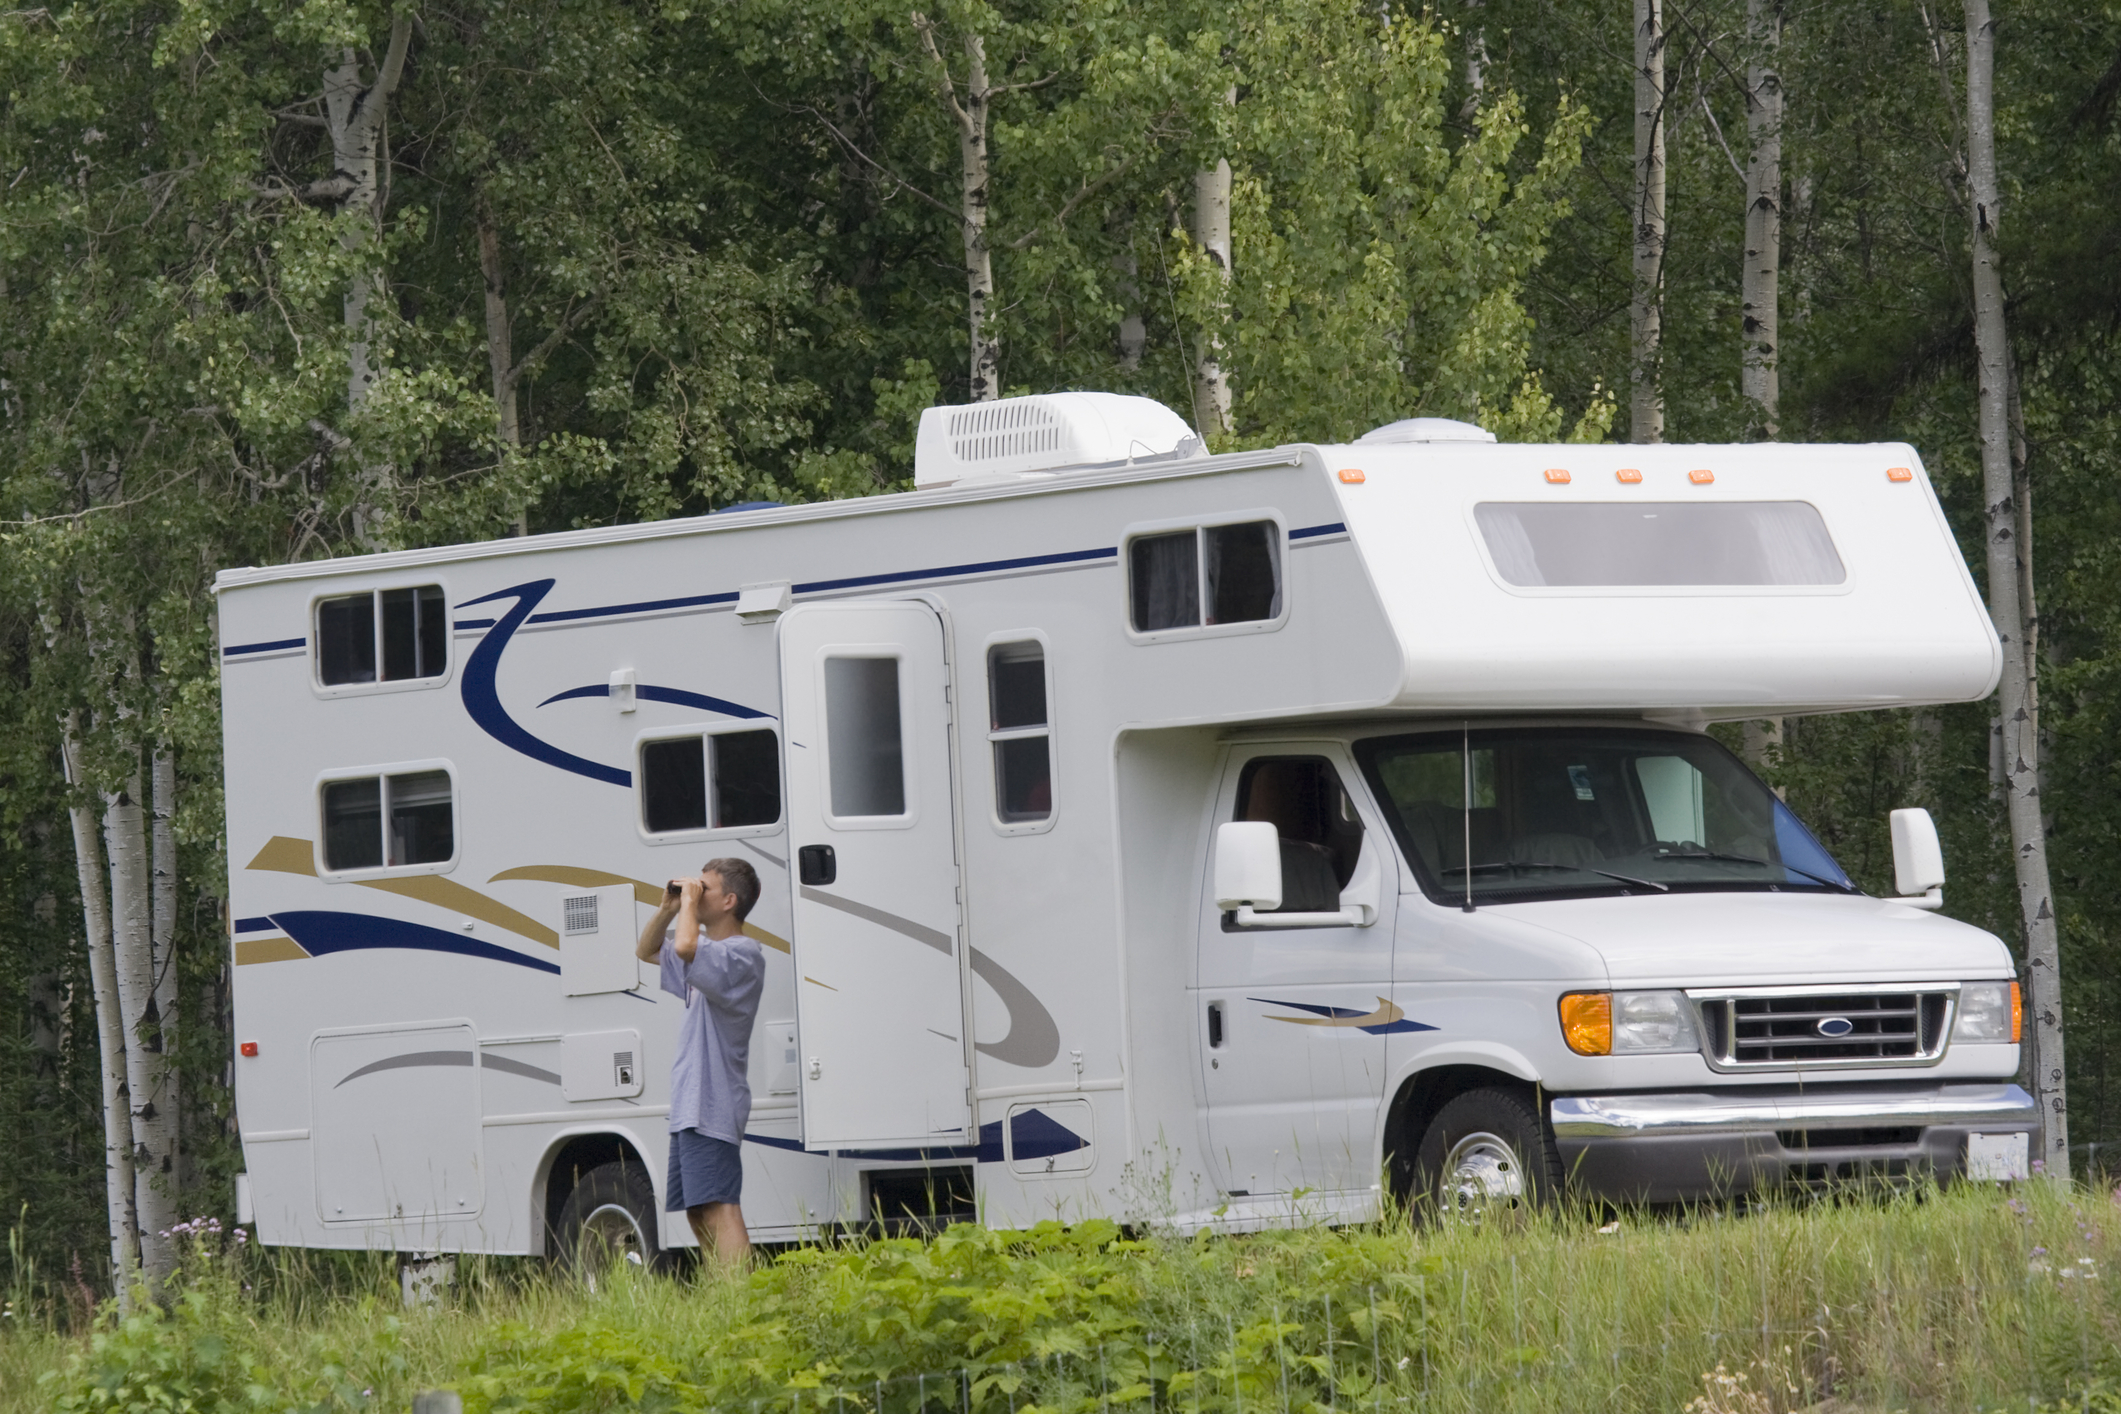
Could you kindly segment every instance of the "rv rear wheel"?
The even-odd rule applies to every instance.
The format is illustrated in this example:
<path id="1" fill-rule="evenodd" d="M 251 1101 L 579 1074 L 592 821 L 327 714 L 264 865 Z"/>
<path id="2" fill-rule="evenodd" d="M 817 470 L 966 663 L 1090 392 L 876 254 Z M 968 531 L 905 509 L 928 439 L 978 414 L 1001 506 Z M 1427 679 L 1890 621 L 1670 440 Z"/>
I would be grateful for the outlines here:
<path id="1" fill-rule="evenodd" d="M 599 1165 L 582 1176 L 565 1202 L 555 1224 L 554 1252 L 559 1262 L 595 1291 L 602 1275 L 621 1263 L 645 1270 L 656 1270 L 661 1264 L 654 1189 L 640 1163 L 622 1160 Z"/>
<path id="2" fill-rule="evenodd" d="M 1417 1151 L 1412 1197 L 1425 1206 L 1433 1202 L 1437 1217 L 1444 1222 L 1491 1223 L 1520 1217 L 1553 1200 L 1559 1194 L 1562 1176 L 1558 1153 L 1531 1100 L 1510 1090 L 1491 1088 L 1468 1091 L 1447 1102 L 1432 1120 Z"/>

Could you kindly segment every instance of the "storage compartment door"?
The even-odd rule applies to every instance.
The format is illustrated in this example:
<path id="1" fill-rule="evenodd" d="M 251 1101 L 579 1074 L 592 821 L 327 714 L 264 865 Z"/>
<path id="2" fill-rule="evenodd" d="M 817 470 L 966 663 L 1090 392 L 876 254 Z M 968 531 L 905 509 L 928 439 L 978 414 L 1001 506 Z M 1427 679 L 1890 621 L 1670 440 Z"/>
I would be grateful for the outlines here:
<path id="1" fill-rule="evenodd" d="M 469 1021 L 435 1021 L 356 1032 L 319 1033 L 311 1044 L 312 1144 L 319 1215 L 325 1222 L 383 1223 L 476 1217 L 483 1199 L 481 1111 L 477 1037 Z"/>
<path id="2" fill-rule="evenodd" d="M 900 602 L 796 607 L 779 620 L 786 736 L 789 834 L 797 865 L 792 946 L 796 974 L 797 1080 L 804 1144 L 812 1150 L 954 1144 L 969 1138 L 970 1108 L 944 638 L 940 620 L 926 605 Z"/>

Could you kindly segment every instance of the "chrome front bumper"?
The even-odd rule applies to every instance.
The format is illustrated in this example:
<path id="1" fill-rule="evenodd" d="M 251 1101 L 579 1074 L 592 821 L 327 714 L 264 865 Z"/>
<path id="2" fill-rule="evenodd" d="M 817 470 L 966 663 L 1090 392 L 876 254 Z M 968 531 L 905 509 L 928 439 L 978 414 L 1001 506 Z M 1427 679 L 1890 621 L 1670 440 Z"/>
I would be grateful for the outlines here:
<path id="1" fill-rule="evenodd" d="M 1565 1167 L 1579 1189 L 1596 1196 L 1652 1201 L 1706 1197 L 1798 1183 L 1929 1172 L 1946 1179 L 1962 1171 L 1968 1134 L 2030 1134 L 2037 1128 L 2037 1102 L 2016 1084 L 1988 1082 L 1914 1085 L 1826 1084 L 1741 1090 L 1558 1097 L 1550 1104 L 1550 1118 Z"/>

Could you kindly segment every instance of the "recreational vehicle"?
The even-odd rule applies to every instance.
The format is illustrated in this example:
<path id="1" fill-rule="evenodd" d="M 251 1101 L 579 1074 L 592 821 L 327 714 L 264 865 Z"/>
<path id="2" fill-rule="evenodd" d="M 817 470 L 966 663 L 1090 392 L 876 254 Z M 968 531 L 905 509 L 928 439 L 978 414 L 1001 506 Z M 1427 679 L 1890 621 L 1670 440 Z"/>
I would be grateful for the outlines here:
<path id="1" fill-rule="evenodd" d="M 1363 1220 L 1410 1195 L 1483 1210 L 1572 1186 L 1617 1200 L 1673 1200 L 1871 1173 L 2022 1175 L 2037 1114 L 2017 1085 L 2020 998 L 2003 944 L 1936 911 L 1944 870 L 1927 814 L 1895 813 L 1897 896 L 1863 894 L 1794 812 L 1704 728 L 1715 721 L 1977 700 L 1998 680 L 2000 648 L 1919 458 L 1908 445 L 1505 446 L 1466 424 L 1414 419 L 1342 444 L 1207 456 L 1179 417 L 1150 400 L 1070 392 L 926 412 L 912 492 L 222 573 L 218 580 L 243 1208 L 266 1243 L 417 1252 L 564 1253 L 590 1234 L 649 1259 L 694 1238 L 663 1206 L 668 1073 L 681 1010 L 632 947 L 668 880 L 725 855 L 753 862 L 765 889 L 748 925 L 770 967 L 751 1049 L 744 1213 L 763 1242 L 908 1211 L 1009 1225 L 1104 1216 L 1184 1231 Z"/>

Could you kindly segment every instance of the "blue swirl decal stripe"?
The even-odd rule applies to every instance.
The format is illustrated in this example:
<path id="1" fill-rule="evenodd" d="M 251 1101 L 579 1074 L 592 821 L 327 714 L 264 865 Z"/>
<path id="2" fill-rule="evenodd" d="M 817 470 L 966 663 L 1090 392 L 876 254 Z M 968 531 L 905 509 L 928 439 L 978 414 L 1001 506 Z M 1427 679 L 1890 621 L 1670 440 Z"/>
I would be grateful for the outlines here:
<path id="1" fill-rule="evenodd" d="M 464 603 L 460 608 L 512 597 L 517 601 L 480 641 L 463 670 L 460 693 L 466 711 L 481 729 L 505 746 L 542 763 L 617 786 L 631 788 L 631 772 L 579 757 L 532 735 L 509 716 L 498 698 L 496 679 L 499 660 L 515 633 L 557 582 L 550 578 L 517 585 Z"/>
<path id="2" fill-rule="evenodd" d="M 772 714 L 712 696 L 661 686 L 642 684 L 635 687 L 636 700 L 660 702 L 706 710 L 741 719 L 771 719 Z M 537 704 L 539 708 L 566 700 L 607 697 L 609 689 L 605 684 L 591 684 L 558 693 Z"/>
<path id="3" fill-rule="evenodd" d="M 1091 1142 L 1035 1107 L 1009 1119 L 1009 1147 L 1016 1161 L 1054 1157 L 1089 1147 Z M 980 1125 L 977 1145 L 890 1149 L 845 1149 L 832 1151 L 874 1161 L 932 1161 L 944 1159 L 970 1159 L 980 1163 L 998 1163 L 1004 1161 L 1003 1121 L 997 1120 Z M 744 1141 L 799 1153 L 806 1151 L 800 1140 L 746 1133 Z"/>
<path id="4" fill-rule="evenodd" d="M 270 920 L 313 956 L 336 952 L 386 948 L 444 952 L 477 959 L 507 963 L 557 975 L 562 971 L 557 965 L 498 946 L 444 930 L 385 917 L 338 911 L 297 910 L 273 913 Z"/>

